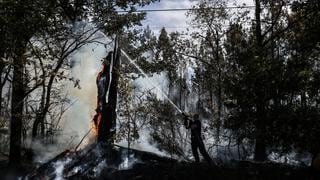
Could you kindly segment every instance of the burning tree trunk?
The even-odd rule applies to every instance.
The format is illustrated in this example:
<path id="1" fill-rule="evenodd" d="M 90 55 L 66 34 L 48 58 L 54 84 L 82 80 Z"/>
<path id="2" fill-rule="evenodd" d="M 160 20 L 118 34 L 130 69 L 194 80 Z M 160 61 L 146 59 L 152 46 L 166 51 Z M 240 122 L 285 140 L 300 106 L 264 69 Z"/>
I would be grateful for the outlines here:
<path id="1" fill-rule="evenodd" d="M 114 52 L 109 52 L 108 56 L 104 60 L 102 65 L 103 67 L 101 71 L 98 75 L 96 80 L 98 90 L 97 103 L 96 115 L 94 117 L 94 123 L 97 134 L 97 141 L 102 142 L 113 143 L 113 137 L 115 133 L 116 117 L 116 112 L 118 84 L 118 79 L 119 77 L 118 72 L 120 65 L 120 53 L 116 39 L 114 50 Z"/>
<path id="2" fill-rule="evenodd" d="M 107 104 L 106 99 L 110 81 L 110 72 L 109 72 L 112 55 L 111 51 L 105 59 L 104 59 L 101 72 L 98 74 L 96 82 L 98 91 L 97 102 L 96 114 L 94 117 L 94 123 L 97 135 L 98 141 L 104 141 L 102 140 L 106 137 L 108 130 L 109 128 L 110 130 L 110 125 L 108 124 L 107 113 L 106 115 L 107 109 Z"/>
<path id="3" fill-rule="evenodd" d="M 118 47 L 118 38 L 117 36 L 115 43 L 113 57 L 113 66 L 111 67 L 112 73 L 112 78 L 111 78 L 108 101 L 108 108 L 109 106 L 107 113 L 110 118 L 111 127 L 109 135 L 108 140 L 113 143 L 114 138 L 116 131 L 116 108 L 117 104 L 118 84 L 119 77 L 120 59 L 120 50 Z"/>

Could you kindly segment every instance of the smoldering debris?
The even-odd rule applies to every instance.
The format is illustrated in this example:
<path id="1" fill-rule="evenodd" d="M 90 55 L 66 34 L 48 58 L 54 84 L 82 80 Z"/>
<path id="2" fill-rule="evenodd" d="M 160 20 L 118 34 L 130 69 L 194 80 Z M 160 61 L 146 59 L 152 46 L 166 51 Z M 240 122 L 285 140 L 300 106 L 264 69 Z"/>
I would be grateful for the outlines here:
<path id="1" fill-rule="evenodd" d="M 94 143 L 86 147 L 79 151 L 71 151 L 67 150 L 61 153 L 54 158 L 43 164 L 40 167 L 33 170 L 22 179 L 65 179 L 81 177 L 82 178 L 95 179 L 101 177 L 105 177 L 109 176 L 118 171 L 127 170 L 133 168 L 142 164 L 153 164 L 158 163 L 160 164 L 177 162 L 174 160 L 151 153 L 132 149 L 128 149 L 120 146 L 114 145 L 109 145 L 101 143 Z"/>
<path id="2" fill-rule="evenodd" d="M 130 149 L 115 145 L 109 145 L 101 143 L 94 143 L 76 152 L 67 150 L 61 153 L 57 156 L 41 166 L 35 169 L 21 179 L 110 179 L 108 180 L 149 179 L 157 180 L 164 179 L 242 179 L 246 179 L 250 180 L 257 179 L 271 179 L 296 180 L 305 179 L 309 172 L 307 166 L 292 166 L 279 163 L 269 162 L 263 162 L 259 163 L 252 161 L 231 161 L 218 165 L 210 166 L 205 162 L 196 163 L 179 161 L 148 152 Z"/>

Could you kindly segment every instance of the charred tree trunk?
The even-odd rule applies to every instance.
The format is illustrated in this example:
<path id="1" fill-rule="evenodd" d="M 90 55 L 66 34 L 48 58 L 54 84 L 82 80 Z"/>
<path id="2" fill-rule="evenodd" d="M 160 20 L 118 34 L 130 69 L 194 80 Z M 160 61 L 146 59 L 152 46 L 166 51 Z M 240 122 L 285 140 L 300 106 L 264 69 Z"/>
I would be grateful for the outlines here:
<path id="1" fill-rule="evenodd" d="M 110 132 L 108 132 L 107 140 L 108 138 L 109 140 L 109 142 L 113 143 L 114 141 L 114 137 L 116 133 L 116 120 L 117 116 L 116 111 L 117 104 L 118 86 L 119 77 L 120 69 L 120 48 L 118 48 L 118 43 L 119 41 L 118 36 L 116 39 L 113 56 L 112 76 L 109 93 L 108 100 L 108 114 L 110 118 Z"/>
<path id="2" fill-rule="evenodd" d="M 113 54 L 110 52 L 106 58 L 103 65 L 104 66 L 102 70 L 99 74 L 97 78 L 98 96 L 98 100 L 96 112 L 97 112 L 94 118 L 94 122 L 96 127 L 98 137 L 96 141 L 101 142 L 113 143 L 113 139 L 116 132 L 115 130 L 116 122 L 116 111 L 117 101 L 118 85 L 120 62 L 120 50 L 118 47 L 118 40 L 116 37 L 116 41 Z"/>
<path id="3" fill-rule="evenodd" d="M 110 65 L 112 60 L 111 53 L 109 53 L 103 63 L 103 67 L 101 71 L 98 75 L 96 83 L 97 83 L 98 94 L 97 98 L 97 102 L 96 115 L 95 115 L 93 120 L 96 128 L 97 134 L 97 141 L 100 142 L 104 142 L 106 139 L 108 128 L 110 128 L 110 125 L 108 125 L 109 119 L 106 112 L 107 112 L 107 104 L 106 100 L 108 88 L 109 88 L 110 80 Z"/>
<path id="4" fill-rule="evenodd" d="M 20 165 L 21 159 L 21 138 L 22 124 L 22 120 L 24 100 L 25 89 L 24 82 L 24 77 L 25 55 L 24 57 L 25 50 L 25 46 L 21 45 L 17 50 L 16 54 L 14 58 L 13 74 L 12 87 L 12 96 L 11 107 L 10 136 L 10 146 L 9 163 L 11 167 L 15 167 Z"/>

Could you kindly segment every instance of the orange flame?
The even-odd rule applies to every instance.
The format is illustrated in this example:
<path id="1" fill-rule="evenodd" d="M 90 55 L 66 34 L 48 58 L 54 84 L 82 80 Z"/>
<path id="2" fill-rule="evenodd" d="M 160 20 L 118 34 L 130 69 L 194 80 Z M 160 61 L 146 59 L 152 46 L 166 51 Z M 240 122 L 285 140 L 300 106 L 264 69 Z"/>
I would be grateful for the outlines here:
<path id="1" fill-rule="evenodd" d="M 100 80 L 101 76 L 103 73 L 105 68 L 105 64 L 103 62 L 102 66 L 102 70 L 98 73 L 97 79 Z"/>
<path id="2" fill-rule="evenodd" d="M 99 132 L 99 127 L 101 122 L 102 114 L 101 112 L 96 112 L 96 113 L 93 119 L 93 123 L 92 124 L 95 136 L 97 137 Z M 98 82 L 100 80 L 103 73 L 105 69 L 105 65 L 106 64 L 102 63 L 102 68 L 100 72 L 98 73 L 97 78 Z M 99 101 L 99 94 L 97 97 L 97 109 L 102 106 L 102 102 Z"/>
<path id="3" fill-rule="evenodd" d="M 93 127 L 93 131 L 96 137 L 98 136 L 99 130 L 99 126 L 101 122 L 101 120 L 102 114 L 100 113 L 98 113 L 94 116 L 92 125 Z"/>

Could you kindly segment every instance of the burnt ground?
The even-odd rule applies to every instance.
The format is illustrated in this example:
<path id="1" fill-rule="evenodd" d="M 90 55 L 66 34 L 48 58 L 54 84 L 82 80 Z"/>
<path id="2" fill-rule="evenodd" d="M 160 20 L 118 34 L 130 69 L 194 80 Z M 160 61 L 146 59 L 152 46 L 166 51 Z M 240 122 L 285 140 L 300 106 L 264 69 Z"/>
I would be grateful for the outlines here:
<path id="1" fill-rule="evenodd" d="M 179 163 L 170 165 L 166 165 L 160 164 L 148 166 L 144 165 L 139 165 L 129 170 L 118 171 L 113 173 L 110 177 L 108 174 L 102 174 L 101 179 L 107 178 L 110 179 L 117 179 L 121 180 L 130 179 L 150 179 L 157 180 L 164 179 L 168 180 L 175 179 L 173 180 L 186 179 L 194 180 L 203 179 L 228 180 L 274 180 L 278 179 L 285 180 L 301 180 L 308 179 L 308 168 L 295 168 L 287 166 L 274 164 L 263 163 L 259 164 L 248 162 L 233 162 L 231 166 L 210 167 L 205 163 L 195 164 L 197 163 Z"/>
<path id="2" fill-rule="evenodd" d="M 132 169 L 117 171 L 110 174 L 106 171 L 101 173 L 100 179 L 125 180 L 127 179 L 138 180 L 150 179 L 155 180 L 178 180 L 182 179 L 187 180 L 211 179 L 218 180 L 288 180 L 300 180 L 309 179 L 308 168 L 304 167 L 294 167 L 286 165 L 271 163 L 257 163 L 246 161 L 234 161 L 224 165 L 211 167 L 206 164 L 205 162 L 201 163 L 188 163 L 180 162 L 169 164 L 163 164 L 159 163 L 151 164 L 136 164 Z"/>
<path id="3" fill-rule="evenodd" d="M 38 167 L 33 167 L 27 164 L 23 168 L 19 170 L 20 176 L 26 179 L 99 179 L 122 180 L 179 180 L 181 179 L 186 180 L 193 179 L 197 180 L 202 179 L 227 180 L 305 180 L 310 179 L 308 167 L 302 166 L 298 167 L 289 165 L 269 162 L 260 163 L 249 161 L 232 161 L 216 166 L 210 166 L 204 162 L 200 163 L 180 162 L 166 157 L 162 157 L 152 153 L 135 150 L 129 150 L 130 157 L 136 162 L 132 166 L 121 168 L 122 160 L 128 152 L 128 149 L 120 147 L 107 148 L 111 146 L 94 144 L 79 152 L 75 152 L 65 151 L 48 162 Z M 1 175 L 7 174 L 6 161 L 0 161 L 0 171 Z M 17 179 L 19 176 L 9 176 L 7 175 L 0 179 Z"/>

